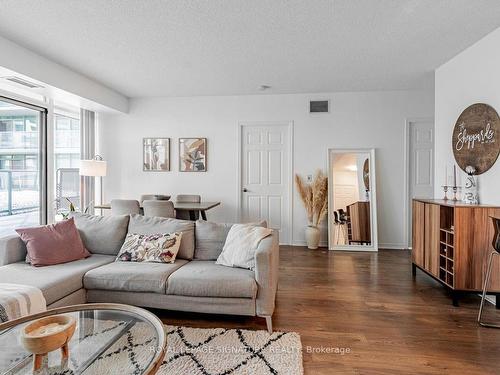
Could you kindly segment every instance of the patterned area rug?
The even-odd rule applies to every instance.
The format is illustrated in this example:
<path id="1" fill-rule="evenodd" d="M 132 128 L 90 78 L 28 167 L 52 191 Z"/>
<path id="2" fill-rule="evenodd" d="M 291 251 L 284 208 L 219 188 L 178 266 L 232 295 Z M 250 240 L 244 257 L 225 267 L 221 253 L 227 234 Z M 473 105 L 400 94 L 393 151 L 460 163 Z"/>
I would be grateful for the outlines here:
<path id="1" fill-rule="evenodd" d="M 271 335 L 265 330 L 254 331 L 235 329 L 203 329 L 169 326 L 165 326 L 167 337 L 167 347 L 164 360 L 157 374 L 162 375 L 180 374 L 185 375 L 247 375 L 274 374 L 303 375 L 302 348 L 299 334 L 292 332 L 287 333 L 275 332 Z M 83 372 L 87 375 L 118 374 L 118 375 L 141 374 L 151 358 L 151 352 L 157 349 L 152 341 L 147 323 L 137 323 L 125 331 L 121 338 L 111 346 Z M 50 360 L 37 375 L 72 375 L 76 373 L 73 369 L 81 367 L 80 359 L 94 346 L 106 341 L 124 327 L 123 323 L 100 320 L 98 329 L 85 336 L 77 348 L 71 351 L 69 363 L 58 365 L 60 361 L 58 352 L 54 352 L 54 361 Z M 18 374 L 31 374 L 31 361 L 26 361 L 25 366 L 14 373 Z"/>
<path id="2" fill-rule="evenodd" d="M 275 332 L 270 336 L 266 330 L 254 331 L 234 329 L 200 329 L 170 326 L 166 326 L 167 338 L 167 348 L 165 358 L 157 374 L 162 375 L 182 374 L 187 375 L 235 375 L 250 374 L 254 375 L 269 374 L 303 375 L 301 340 L 297 333 L 289 333 Z M 140 374 L 144 355 L 150 350 L 154 350 L 147 336 L 142 333 L 140 323 L 134 327 L 116 343 L 88 369 L 91 374 L 99 374 L 110 373 L 111 368 L 116 369 L 117 363 L 120 370 L 117 374 Z"/>
<path id="3" fill-rule="evenodd" d="M 271 335 L 266 331 L 254 331 L 235 329 L 199 329 L 167 326 L 168 340 L 167 338 L 168 348 L 165 360 L 158 373 L 162 375 L 173 374 L 219 375 L 240 374 L 285 374 L 290 375 L 303 374 L 302 357 L 302 348 L 300 337 L 297 333 L 290 333 L 276 332 Z"/>

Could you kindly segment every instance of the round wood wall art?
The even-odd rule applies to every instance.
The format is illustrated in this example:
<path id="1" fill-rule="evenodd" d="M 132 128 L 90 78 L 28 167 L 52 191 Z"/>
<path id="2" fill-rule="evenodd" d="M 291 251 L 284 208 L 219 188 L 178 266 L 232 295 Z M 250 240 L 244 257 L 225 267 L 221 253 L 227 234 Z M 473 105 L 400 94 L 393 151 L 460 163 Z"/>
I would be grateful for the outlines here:
<path id="1" fill-rule="evenodd" d="M 369 180 L 369 159 L 366 159 L 363 165 L 363 179 L 366 190 L 367 191 L 371 190 L 370 189 Z"/>
<path id="2" fill-rule="evenodd" d="M 457 120 L 454 129 L 452 137 L 452 146 L 455 159 L 460 168 L 465 171 L 467 166 L 471 166 L 475 168 L 475 175 L 479 175 L 489 170 L 495 163 L 499 155 L 500 151 L 500 119 L 498 114 L 494 108 L 484 103 L 478 103 L 470 106 L 463 111 Z"/>

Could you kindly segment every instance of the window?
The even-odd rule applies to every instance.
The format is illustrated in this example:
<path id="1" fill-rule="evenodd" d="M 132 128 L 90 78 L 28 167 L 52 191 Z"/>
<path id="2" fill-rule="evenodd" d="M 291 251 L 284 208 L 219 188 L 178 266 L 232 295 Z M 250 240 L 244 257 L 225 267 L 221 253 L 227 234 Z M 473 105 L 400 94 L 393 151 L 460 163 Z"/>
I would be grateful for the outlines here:
<path id="1" fill-rule="evenodd" d="M 12 130 L 12 123 L 11 121 L 6 119 L 2 119 L 1 121 L 0 119 L 0 132 L 11 132 Z"/>
<path id="2" fill-rule="evenodd" d="M 46 211 L 46 188 L 42 184 L 46 171 L 46 164 L 45 160 L 46 150 L 42 148 L 42 141 L 46 135 L 46 109 L 0 97 L 0 236 L 12 233 L 15 228 L 44 224 L 47 218 Z"/>

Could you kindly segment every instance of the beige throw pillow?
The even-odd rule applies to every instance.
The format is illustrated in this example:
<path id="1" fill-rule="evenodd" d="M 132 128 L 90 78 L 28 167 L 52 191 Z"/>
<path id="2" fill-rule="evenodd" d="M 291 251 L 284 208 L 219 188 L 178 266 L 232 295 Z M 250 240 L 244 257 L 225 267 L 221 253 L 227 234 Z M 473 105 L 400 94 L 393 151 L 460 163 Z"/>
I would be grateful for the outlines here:
<path id="1" fill-rule="evenodd" d="M 236 267 L 254 270 L 255 266 L 255 254 L 261 240 L 272 234 L 272 229 L 255 226 L 254 224 L 234 224 L 229 231 L 222 251 L 217 259 L 216 264 L 233 267 Z"/>

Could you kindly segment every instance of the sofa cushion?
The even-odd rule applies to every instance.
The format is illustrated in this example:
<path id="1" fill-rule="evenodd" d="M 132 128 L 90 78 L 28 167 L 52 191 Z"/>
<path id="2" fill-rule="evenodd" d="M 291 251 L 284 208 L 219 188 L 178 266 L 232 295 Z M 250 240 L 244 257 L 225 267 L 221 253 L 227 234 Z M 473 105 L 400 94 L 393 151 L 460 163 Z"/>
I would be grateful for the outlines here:
<path id="1" fill-rule="evenodd" d="M 172 273 L 185 265 L 189 261 L 177 259 L 174 264 L 168 263 L 148 263 L 126 262 L 116 262 L 92 270 L 87 273 L 84 278 L 84 285 L 86 289 L 105 290 L 136 292 L 149 292 L 165 294 L 166 288 L 166 280 Z"/>
<path id="2" fill-rule="evenodd" d="M 216 260 L 222 251 L 228 234 L 234 223 L 218 223 L 201 220 L 197 220 L 195 228 L 196 246 L 195 248 L 194 259 L 201 260 Z M 254 224 L 256 226 L 267 228 L 267 221 L 261 221 Z"/>
<path id="3" fill-rule="evenodd" d="M 205 261 L 193 260 L 173 273 L 167 280 L 167 294 L 186 296 L 203 297 L 254 298 L 255 298 L 257 293 L 257 285 L 255 279 L 254 272 L 249 270 L 238 268 L 234 268 L 218 265 L 213 261 Z"/>
<path id="4" fill-rule="evenodd" d="M 217 223 L 200 220 L 195 222 L 196 246 L 194 254 L 194 259 L 201 260 L 216 260 L 220 254 L 223 248 L 227 235 L 233 224 L 225 223 Z"/>
<path id="5" fill-rule="evenodd" d="M 160 234 L 178 232 L 183 232 L 179 250 L 177 254 L 177 259 L 184 259 L 191 260 L 193 257 L 195 245 L 195 225 L 193 221 L 180 220 L 171 218 L 147 217 L 140 215 L 131 215 L 127 233 L 142 234 Z"/>
<path id="6" fill-rule="evenodd" d="M 74 222 L 74 218 L 72 218 L 53 224 L 45 225 L 41 226 L 16 229 L 16 231 L 26 245 L 28 255 L 29 263 L 34 266 L 45 266 L 65 263 L 89 257 L 90 253 L 86 250 Z"/>
<path id="7" fill-rule="evenodd" d="M 86 272 L 97 267 L 113 262 L 115 257 L 111 256 L 101 255 L 96 254 L 84 259 L 63 264 L 40 267 L 34 267 L 22 261 L 17 263 L 10 264 L 0 267 L 0 283 L 14 283 L 28 285 L 39 288 L 42 292 L 48 305 L 82 288 L 83 288 L 83 277 Z"/>
<path id="8" fill-rule="evenodd" d="M 71 216 L 75 218 L 75 223 L 80 233 L 80 235 L 87 250 L 94 254 L 113 255 L 117 255 L 124 241 L 127 231 L 129 219 L 129 215 L 98 216 L 75 212 Z"/>

